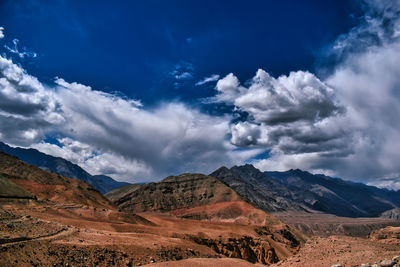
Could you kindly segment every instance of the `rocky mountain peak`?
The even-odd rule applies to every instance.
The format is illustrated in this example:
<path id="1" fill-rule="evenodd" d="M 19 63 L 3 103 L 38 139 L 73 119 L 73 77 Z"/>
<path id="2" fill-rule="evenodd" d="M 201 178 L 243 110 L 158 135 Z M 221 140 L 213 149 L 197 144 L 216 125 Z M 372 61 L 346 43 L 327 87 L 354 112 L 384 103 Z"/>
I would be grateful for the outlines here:
<path id="1" fill-rule="evenodd" d="M 245 165 L 235 166 L 231 168 L 234 169 L 238 169 L 242 171 L 248 171 L 259 172 L 261 171 L 256 168 L 251 164 L 243 164 Z"/>

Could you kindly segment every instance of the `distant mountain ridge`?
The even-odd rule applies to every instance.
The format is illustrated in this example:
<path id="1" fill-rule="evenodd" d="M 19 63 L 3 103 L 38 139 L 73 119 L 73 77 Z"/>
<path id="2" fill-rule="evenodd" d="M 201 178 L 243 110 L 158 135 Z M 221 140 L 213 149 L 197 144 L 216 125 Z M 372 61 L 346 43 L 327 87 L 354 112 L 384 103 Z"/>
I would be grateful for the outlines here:
<path id="1" fill-rule="evenodd" d="M 230 169 L 222 167 L 210 174 L 210 176 L 215 177 L 226 183 L 242 196 L 248 199 L 255 205 L 268 212 L 273 212 L 291 210 L 302 211 L 307 210 L 306 208 L 293 201 L 293 193 L 289 190 L 280 182 L 274 179 L 268 177 L 253 166 L 249 164 L 242 166 L 235 166 Z"/>
<path id="2" fill-rule="evenodd" d="M 284 172 L 262 172 L 249 164 L 241 166 L 235 166 L 231 168 L 222 167 L 209 175 L 222 180 L 230 186 L 241 195 L 249 200 L 254 204 L 267 212 L 288 211 L 305 211 L 315 213 L 321 212 L 346 217 L 377 217 L 382 216 L 386 217 L 395 216 L 399 212 L 395 212 L 400 206 L 400 193 L 363 184 L 343 180 L 338 178 L 334 178 L 323 175 L 315 175 L 305 171 L 298 170 L 291 170 Z"/>
<path id="3" fill-rule="evenodd" d="M 91 185 L 101 193 L 104 194 L 116 188 L 124 186 L 129 185 L 129 183 L 116 181 L 110 177 L 103 175 L 91 175 L 78 165 L 60 157 L 55 157 L 41 152 L 35 149 L 27 149 L 16 147 L 11 147 L 4 143 L 0 141 L 0 150 L 6 153 L 17 157 L 21 160 L 38 167 L 44 170 L 56 173 L 67 177 L 79 179 L 84 181 Z"/>
<path id="4" fill-rule="evenodd" d="M 363 184 L 343 180 L 339 178 L 334 178 L 320 174 L 315 175 L 308 172 L 297 169 L 284 172 L 264 172 L 268 175 L 279 180 L 289 188 L 294 194 L 301 194 L 304 192 L 309 192 L 313 193 L 314 199 L 313 207 L 317 210 L 331 213 L 337 215 L 341 215 L 351 217 L 379 217 L 384 212 L 396 208 L 400 206 L 400 193 Z"/>

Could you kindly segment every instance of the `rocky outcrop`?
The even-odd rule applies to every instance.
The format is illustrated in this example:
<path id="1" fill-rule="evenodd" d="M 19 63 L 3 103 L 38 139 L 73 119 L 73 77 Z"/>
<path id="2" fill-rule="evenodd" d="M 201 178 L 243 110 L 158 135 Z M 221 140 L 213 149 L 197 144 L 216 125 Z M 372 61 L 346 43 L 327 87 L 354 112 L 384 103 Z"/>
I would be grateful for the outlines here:
<path id="1" fill-rule="evenodd" d="M 177 176 L 170 176 L 160 182 L 140 185 L 132 185 L 124 188 L 127 194 L 122 194 L 113 202 L 123 211 L 135 212 L 154 211 L 158 211 L 165 212 L 180 209 L 207 205 L 222 202 L 243 200 L 238 194 L 228 186 L 215 178 L 200 174 L 184 174 Z M 113 195 L 115 191 L 112 191 L 106 195 Z"/>
<path id="2" fill-rule="evenodd" d="M 356 266 L 365 267 L 396 267 L 400 265 L 400 256 L 396 256 L 391 259 L 384 259 L 378 262 L 376 262 L 372 264 L 368 263 L 363 263 Z M 330 267 L 342 267 L 345 265 L 339 264 L 335 264 Z"/>
<path id="3" fill-rule="evenodd" d="M 385 218 L 400 220 L 400 208 L 395 208 L 390 210 L 389 210 L 382 213 L 380 217 Z"/>
<path id="4" fill-rule="evenodd" d="M 205 245 L 211 248 L 216 252 L 227 257 L 242 259 L 253 263 L 270 264 L 276 263 L 288 256 L 287 252 L 282 251 L 283 247 L 291 251 L 290 254 L 295 253 L 305 241 L 300 236 L 294 234 L 289 226 L 284 225 L 278 228 L 273 228 L 266 226 L 258 226 L 253 229 L 257 235 L 255 236 L 246 235 L 239 237 L 223 238 L 215 239 L 199 236 L 199 235 L 189 237 L 195 242 L 201 245 Z"/>
<path id="5" fill-rule="evenodd" d="M 372 231 L 368 236 L 370 239 L 375 240 L 394 239 L 400 240 L 400 227 L 397 227 L 389 226 L 378 230 Z"/>
<path id="6" fill-rule="evenodd" d="M 198 244 L 207 246 L 211 248 L 216 252 L 225 256 L 232 258 L 237 258 L 245 260 L 254 263 L 270 264 L 278 262 L 279 260 L 274 248 L 270 244 L 270 243 L 264 240 L 258 239 L 257 240 L 249 236 L 244 236 L 240 238 L 230 238 L 226 240 L 217 240 L 198 237 L 192 237 L 192 240 Z"/>

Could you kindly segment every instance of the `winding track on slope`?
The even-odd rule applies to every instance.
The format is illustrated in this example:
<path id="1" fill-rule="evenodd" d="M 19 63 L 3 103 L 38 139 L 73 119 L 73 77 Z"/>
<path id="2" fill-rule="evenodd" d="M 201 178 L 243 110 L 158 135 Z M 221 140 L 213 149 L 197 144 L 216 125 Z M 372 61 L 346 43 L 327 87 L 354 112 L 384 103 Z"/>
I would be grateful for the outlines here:
<path id="1" fill-rule="evenodd" d="M 70 227 L 66 229 L 65 228 L 58 231 L 52 234 L 44 235 L 39 236 L 30 238 L 31 237 L 21 237 L 6 239 L 0 239 L 0 245 L 3 246 L 13 245 L 17 244 L 24 243 L 31 241 L 40 241 L 44 240 L 55 239 L 61 237 L 65 237 L 73 234 L 79 231 L 75 228 Z"/>

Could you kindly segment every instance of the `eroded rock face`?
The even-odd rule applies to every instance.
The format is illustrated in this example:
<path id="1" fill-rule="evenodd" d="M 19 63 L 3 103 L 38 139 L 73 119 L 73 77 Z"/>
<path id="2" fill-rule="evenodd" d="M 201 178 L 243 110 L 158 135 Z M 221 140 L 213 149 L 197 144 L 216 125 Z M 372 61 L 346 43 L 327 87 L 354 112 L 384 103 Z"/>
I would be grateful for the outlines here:
<path id="1" fill-rule="evenodd" d="M 389 226 L 378 230 L 372 231 L 368 236 L 370 239 L 375 240 L 393 239 L 400 240 L 400 227 L 395 227 Z"/>
<path id="2" fill-rule="evenodd" d="M 245 260 L 254 263 L 270 264 L 278 262 L 280 260 L 277 255 L 274 248 L 270 244 L 267 240 L 255 239 L 249 236 L 244 236 L 240 238 L 231 238 L 224 240 L 217 240 L 205 238 L 197 237 L 192 237 L 192 240 L 198 244 L 207 246 L 211 248 L 216 252 L 225 256 L 232 258 L 237 258 Z"/>
<path id="3" fill-rule="evenodd" d="M 295 253 L 299 248 L 302 242 L 299 238 L 292 234 L 288 226 L 284 226 L 279 229 L 275 229 L 265 226 L 256 226 L 254 229 L 257 235 L 253 236 L 245 235 L 240 237 L 224 238 L 215 239 L 201 236 L 190 236 L 191 240 L 198 244 L 207 246 L 213 249 L 214 251 L 227 257 L 243 259 L 252 263 L 271 264 L 279 262 L 287 256 L 281 252 L 276 250 L 276 244 L 279 243 L 281 248 L 285 247 L 293 253 Z"/>

